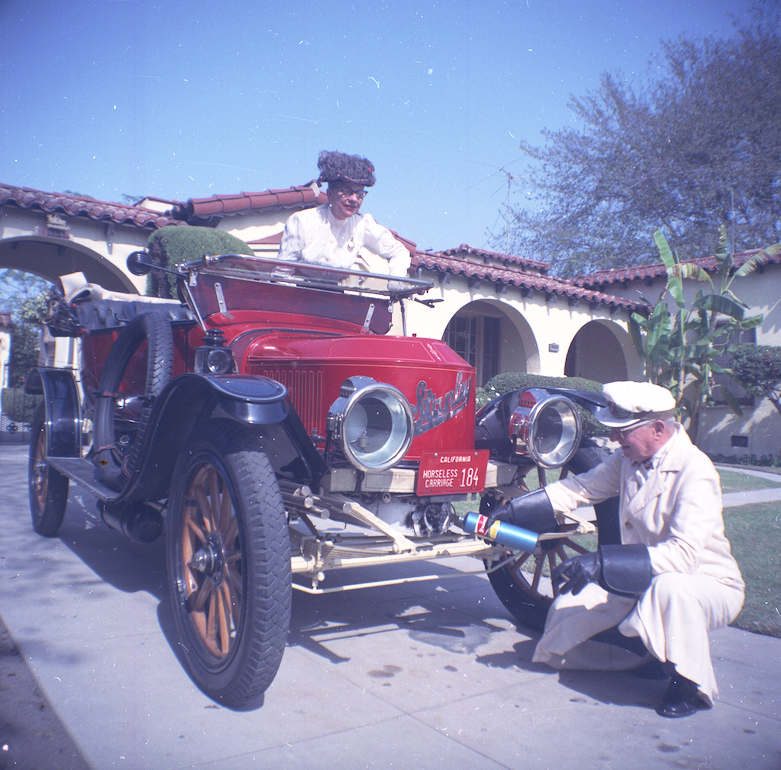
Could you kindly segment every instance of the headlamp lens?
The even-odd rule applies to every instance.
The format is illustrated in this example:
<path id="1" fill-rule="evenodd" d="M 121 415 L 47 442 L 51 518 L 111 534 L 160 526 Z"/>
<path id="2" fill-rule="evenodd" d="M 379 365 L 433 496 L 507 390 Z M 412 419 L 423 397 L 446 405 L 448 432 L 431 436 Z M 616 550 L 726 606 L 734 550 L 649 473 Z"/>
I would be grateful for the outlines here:
<path id="1" fill-rule="evenodd" d="M 383 470 L 391 467 L 401 460 L 409 448 L 413 435 L 412 413 L 408 401 L 397 389 L 389 385 L 370 381 L 337 400 L 329 412 L 329 426 L 348 460 L 361 470 Z M 352 378 L 355 383 L 360 378 Z"/>

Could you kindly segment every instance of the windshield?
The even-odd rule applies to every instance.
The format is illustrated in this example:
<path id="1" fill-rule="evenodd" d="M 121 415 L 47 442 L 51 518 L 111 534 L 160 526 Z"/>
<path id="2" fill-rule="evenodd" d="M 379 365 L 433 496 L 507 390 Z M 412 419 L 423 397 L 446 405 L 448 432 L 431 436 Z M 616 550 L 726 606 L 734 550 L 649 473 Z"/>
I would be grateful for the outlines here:
<path id="1" fill-rule="evenodd" d="M 220 275 L 240 280 L 301 285 L 309 288 L 340 289 L 350 293 L 382 295 L 395 299 L 424 293 L 432 287 L 431 281 L 378 274 L 360 270 L 335 268 L 305 263 L 284 261 L 266 257 L 230 255 L 208 256 L 200 260 L 177 266 L 179 270 L 188 274 L 190 285 L 197 274 Z"/>
<path id="2" fill-rule="evenodd" d="M 213 317 L 208 325 L 223 325 L 235 322 L 267 321 L 271 318 L 283 326 L 301 323 L 304 317 L 318 318 L 325 322 L 344 322 L 374 334 L 386 334 L 391 327 L 393 301 L 425 292 L 432 286 L 428 281 L 313 265 L 287 262 L 269 258 L 234 255 L 206 256 L 198 261 L 176 266 L 183 279 L 180 284 L 184 297 L 205 330 L 208 318 Z"/>

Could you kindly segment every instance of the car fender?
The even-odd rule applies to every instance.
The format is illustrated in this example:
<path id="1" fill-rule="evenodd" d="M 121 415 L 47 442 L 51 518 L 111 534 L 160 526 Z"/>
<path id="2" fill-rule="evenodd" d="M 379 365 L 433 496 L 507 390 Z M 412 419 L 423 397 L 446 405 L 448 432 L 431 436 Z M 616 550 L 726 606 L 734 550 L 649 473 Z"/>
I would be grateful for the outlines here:
<path id="1" fill-rule="evenodd" d="M 48 433 L 47 438 L 48 454 L 57 457 L 79 457 L 81 453 L 82 419 L 78 387 L 71 371 L 65 369 L 40 368 L 32 370 L 25 383 L 25 392 L 43 396 Z"/>
<path id="2" fill-rule="evenodd" d="M 140 448 L 140 460 L 126 487 L 113 504 L 142 499 L 159 499 L 167 496 L 175 462 L 196 425 L 214 417 L 229 418 L 255 428 L 260 432 L 269 426 L 283 426 L 285 435 L 296 448 L 296 452 L 316 463 L 320 459 L 291 404 L 286 387 L 273 379 L 251 375 L 207 375 L 188 373 L 174 378 L 163 390 L 154 405 L 146 435 Z"/>

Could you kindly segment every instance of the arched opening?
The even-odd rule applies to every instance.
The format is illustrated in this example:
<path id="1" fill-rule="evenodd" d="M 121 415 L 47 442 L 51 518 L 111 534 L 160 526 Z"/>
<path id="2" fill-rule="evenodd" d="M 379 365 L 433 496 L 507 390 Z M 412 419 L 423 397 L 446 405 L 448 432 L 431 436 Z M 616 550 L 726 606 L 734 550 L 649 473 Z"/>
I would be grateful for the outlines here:
<path id="1" fill-rule="evenodd" d="M 539 372 L 540 360 L 537 343 L 528 321 L 516 310 L 504 303 L 485 300 L 477 300 L 463 307 L 449 320 L 442 339 L 477 370 L 477 383 L 482 386 L 494 375 L 504 372 Z"/>
<path id="2" fill-rule="evenodd" d="M 111 291 L 137 293 L 137 289 L 131 281 L 129 276 L 99 254 L 71 241 L 64 241 L 53 238 L 20 237 L 0 240 L 0 269 L 12 269 L 35 274 L 54 284 L 60 275 L 76 272 L 83 272 L 89 282 L 98 284 Z"/>
<path id="3" fill-rule="evenodd" d="M 88 281 L 113 291 L 137 293 L 137 289 L 127 274 L 99 253 L 72 241 L 46 236 L 22 236 L 0 239 L 0 271 L 11 270 L 26 274 L 18 280 L 6 281 L 5 301 L 0 291 L 0 310 L 16 317 L 13 336 L 7 334 L 10 352 L 4 374 L 7 386 L 17 386 L 28 371 L 36 365 L 73 366 L 77 353 L 78 341 L 71 338 L 55 340 L 48 331 L 29 320 L 22 321 L 19 313 L 30 308 L 28 301 L 38 303 L 38 297 L 47 292 L 50 285 L 57 285 L 59 276 L 81 271 Z"/>
<path id="4" fill-rule="evenodd" d="M 586 378 L 604 383 L 619 380 L 629 379 L 629 367 L 623 343 L 631 345 L 628 334 L 616 324 L 598 320 L 585 324 L 574 337 L 567 352 L 564 372 L 565 376 Z"/>

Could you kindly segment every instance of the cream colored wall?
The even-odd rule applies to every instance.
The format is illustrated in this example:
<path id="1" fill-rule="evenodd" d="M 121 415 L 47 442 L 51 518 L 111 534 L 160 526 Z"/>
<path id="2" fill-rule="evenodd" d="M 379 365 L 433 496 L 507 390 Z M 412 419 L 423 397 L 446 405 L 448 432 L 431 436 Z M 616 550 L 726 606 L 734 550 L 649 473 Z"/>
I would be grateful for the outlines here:
<path id="1" fill-rule="evenodd" d="M 764 314 L 764 319 L 757 331 L 757 344 L 781 345 L 781 265 L 767 265 L 762 272 L 757 271 L 746 277 L 735 279 L 731 287 L 736 296 L 750 307 L 746 315 Z M 617 284 L 605 286 L 603 290 L 608 293 L 638 301 L 641 295 L 653 303 L 661 296 L 665 286 L 665 280 L 657 277 L 649 287 L 642 281 L 633 282 L 626 287 Z M 692 280 L 684 280 L 684 297 L 689 307 L 699 290 L 707 293 L 711 290 L 709 284 Z M 667 298 L 668 305 L 673 309 L 672 299 Z"/>
<path id="2" fill-rule="evenodd" d="M 290 211 L 264 212 L 225 218 L 217 225 L 217 229 L 227 232 L 246 242 L 256 241 L 283 232 L 286 220 L 294 212 Z M 279 248 L 274 246 L 269 249 L 275 253 Z"/>
<path id="3" fill-rule="evenodd" d="M 110 266 L 111 271 L 121 279 L 127 291 L 144 293 L 146 278 L 129 275 L 126 266 L 126 259 L 131 252 L 145 248 L 149 232 L 135 227 L 115 226 L 105 222 L 64 217 L 69 227 L 70 239 L 40 237 L 38 228 L 46 225 L 46 214 L 39 211 L 6 207 L 0 222 L 0 240 L 5 241 L 20 239 L 26 244 L 38 242 L 67 249 L 62 256 L 62 274 L 72 272 L 72 264 L 68 258 L 68 250 L 72 250 Z M 53 365 L 74 367 L 76 361 L 77 341 L 69 338 L 55 338 L 53 346 Z M 31 272 L 41 273 L 31 264 Z"/>
<path id="4" fill-rule="evenodd" d="M 438 282 L 438 273 L 426 270 L 423 277 L 433 280 L 434 286 L 425 297 L 440 300 L 432 309 L 416 302 L 407 301 L 407 326 L 410 333 L 441 339 L 450 320 L 459 312 L 481 312 L 481 308 L 489 307 L 506 320 L 509 327 L 503 322 L 502 327 L 503 341 L 501 359 L 501 371 L 519 371 L 563 377 L 567 353 L 574 337 L 585 324 L 597 321 L 613 334 L 626 360 L 626 365 L 631 377 L 641 378 L 642 364 L 629 339 L 626 310 L 612 316 L 608 307 L 600 306 L 592 310 L 586 302 L 570 306 L 566 297 L 557 297 L 556 302 L 546 302 L 545 295 L 535 292 L 524 298 L 519 289 L 508 286 L 506 294 L 499 295 L 492 284 L 483 283 L 478 287 L 469 287 L 466 277 L 450 275 L 450 284 Z M 596 357 L 600 355 L 600 351 L 595 350 L 591 353 Z M 558 345 L 558 352 L 551 348 Z"/>
<path id="5" fill-rule="evenodd" d="M 614 322 L 603 319 L 595 319 L 582 326 L 574 339 L 570 354 L 572 358 L 568 371 L 570 375 L 603 382 L 614 380 L 634 379 L 642 377 L 642 363 L 633 346 L 626 327 Z"/>
<path id="6" fill-rule="evenodd" d="M 781 454 L 781 416 L 767 399 L 756 399 L 756 405 L 743 407 L 743 415 L 734 415 L 727 406 L 709 407 L 704 414 L 699 444 L 703 450 L 710 453 L 736 457 L 769 455 L 774 456 Z M 762 345 L 781 346 L 781 265 L 770 264 L 746 277 L 736 279 L 731 287 L 738 298 L 750 306 L 746 316 L 764 314 L 763 322 L 756 328 L 756 343 Z M 638 291 L 654 303 L 663 291 L 665 280 L 655 279 L 650 287 L 638 281 L 625 288 L 605 286 L 607 292 L 634 299 L 638 298 Z M 692 303 L 698 290 L 709 292 L 709 284 L 686 279 L 684 283 L 684 294 L 688 307 Z M 748 448 L 731 446 L 733 436 L 748 436 Z"/>
<path id="7" fill-rule="evenodd" d="M 125 285 L 127 290 L 143 293 L 146 281 L 145 277 L 130 276 L 126 268 L 126 259 L 131 252 L 145 248 L 149 232 L 142 229 L 93 220 L 63 217 L 69 226 L 70 238 L 64 239 L 39 236 L 39 228 L 46 225 L 46 213 L 30 209 L 18 209 L 6 207 L 0 221 L 0 241 L 22 239 L 49 243 L 67 249 L 72 249 L 104 263 Z M 67 258 L 63 258 L 63 274 L 70 272 Z"/>

